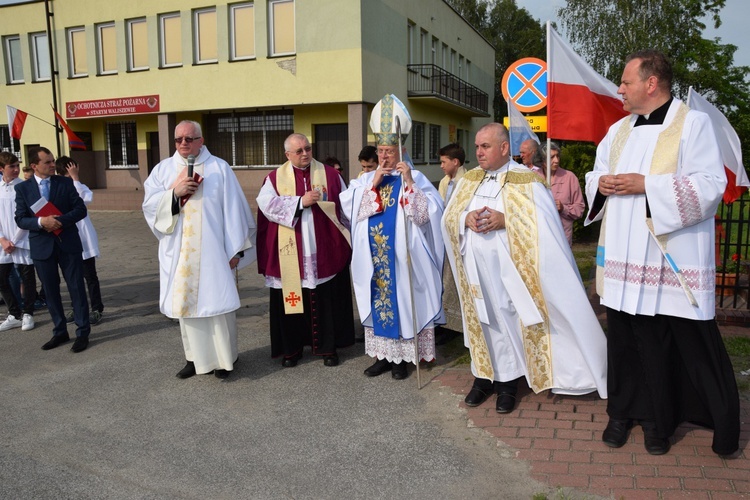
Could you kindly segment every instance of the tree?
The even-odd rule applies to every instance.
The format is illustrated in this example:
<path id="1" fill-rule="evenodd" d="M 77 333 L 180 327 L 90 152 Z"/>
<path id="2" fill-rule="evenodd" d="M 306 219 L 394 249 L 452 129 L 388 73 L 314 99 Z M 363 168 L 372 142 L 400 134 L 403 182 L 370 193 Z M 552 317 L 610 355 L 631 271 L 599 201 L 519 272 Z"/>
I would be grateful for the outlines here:
<path id="1" fill-rule="evenodd" d="M 726 0 L 567 0 L 567 5 L 557 10 L 565 34 L 578 53 L 588 61 L 598 72 L 614 82 L 619 82 L 627 54 L 646 48 L 653 48 L 663 51 L 672 60 L 674 73 L 673 92 L 676 97 L 685 100 L 690 86 L 705 96 L 725 114 L 737 131 L 743 145 L 743 156 L 747 165 L 750 155 L 750 84 L 748 80 L 750 68 L 745 66 L 737 67 L 733 65 L 733 57 L 737 47 L 729 44 L 723 45 L 716 39 L 704 39 L 702 35 L 706 27 L 701 20 L 708 17 L 716 28 L 721 24 L 720 12 Z"/>
<path id="2" fill-rule="evenodd" d="M 526 57 L 536 57 L 546 61 L 546 28 L 531 16 L 525 8 L 518 8 L 515 0 L 446 0 L 449 4 L 471 24 L 494 46 L 496 51 L 495 72 L 496 87 L 494 103 L 495 121 L 502 122 L 502 118 L 507 115 L 507 104 L 502 95 L 500 83 L 505 72 L 510 65 L 517 60 Z"/>

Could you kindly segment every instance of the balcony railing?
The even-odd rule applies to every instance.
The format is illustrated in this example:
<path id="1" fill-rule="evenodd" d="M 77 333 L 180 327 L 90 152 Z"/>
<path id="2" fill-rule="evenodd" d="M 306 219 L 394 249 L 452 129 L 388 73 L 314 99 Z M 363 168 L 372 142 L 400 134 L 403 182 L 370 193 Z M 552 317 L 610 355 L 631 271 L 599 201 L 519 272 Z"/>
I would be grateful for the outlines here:
<path id="1" fill-rule="evenodd" d="M 489 116 L 489 103 L 488 94 L 450 73 L 435 65 L 429 64 L 415 64 L 407 66 L 408 76 L 408 97 L 435 97 L 462 107 L 483 116 Z"/>

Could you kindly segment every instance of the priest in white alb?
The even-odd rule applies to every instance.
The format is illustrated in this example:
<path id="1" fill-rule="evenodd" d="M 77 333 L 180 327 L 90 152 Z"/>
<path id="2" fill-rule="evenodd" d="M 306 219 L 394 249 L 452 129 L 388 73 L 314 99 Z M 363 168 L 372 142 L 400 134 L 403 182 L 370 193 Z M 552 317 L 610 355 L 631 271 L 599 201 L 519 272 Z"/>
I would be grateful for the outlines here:
<path id="1" fill-rule="evenodd" d="M 645 450 L 654 455 L 668 453 L 676 426 L 686 421 L 714 428 L 713 451 L 724 456 L 738 450 L 739 430 L 739 397 L 733 371 L 715 320 L 714 216 L 726 183 L 719 149 L 709 117 L 672 97 L 672 65 L 663 53 L 648 49 L 628 56 L 618 92 L 623 97 L 625 110 L 632 113 L 611 126 L 598 148 L 594 170 L 586 175 L 586 192 L 590 208 L 585 224 L 602 221 L 597 256 L 597 291 L 607 311 L 609 422 L 601 437 L 605 444 L 616 449 L 627 443 L 629 431 L 637 422 L 643 429 Z"/>
<path id="2" fill-rule="evenodd" d="M 145 194 L 143 210 L 148 225 L 159 241 L 160 309 L 167 317 L 179 319 L 183 345 L 187 364 L 176 376 L 183 379 L 199 374 L 213 373 L 218 378 L 226 378 L 233 369 L 238 356 L 236 320 L 235 311 L 241 306 L 235 279 L 235 268 L 241 268 L 255 260 L 256 250 L 254 245 L 256 225 L 244 194 L 234 173 L 226 162 L 212 155 L 204 145 L 201 128 L 197 122 L 181 121 L 175 129 L 176 154 L 156 165 L 144 184 Z M 189 159 L 194 161 L 193 177 L 188 177 Z"/>
<path id="3" fill-rule="evenodd" d="M 399 138 L 397 133 L 400 123 L 401 141 L 411 130 L 411 119 L 404 105 L 390 93 L 377 103 L 371 115 L 370 125 L 377 140 L 378 168 L 353 180 L 347 190 L 340 195 L 342 206 L 351 222 L 352 248 L 352 279 L 360 318 L 365 328 L 365 352 L 377 361 L 364 372 L 368 376 L 378 376 L 390 370 L 393 378 L 400 380 L 408 376 L 406 364 L 433 360 L 435 356 L 434 325 L 445 323 L 442 308 L 442 272 L 444 249 L 439 226 L 443 204 L 438 192 L 428 179 L 407 161 L 400 161 Z M 419 352 L 415 353 L 415 333 Z"/>
<path id="4" fill-rule="evenodd" d="M 493 393 L 497 393 L 496 408 L 497 413 L 510 413 L 515 407 L 519 380 L 523 377 L 534 392 L 549 390 L 556 394 L 581 395 L 597 391 L 601 398 L 606 398 L 606 339 L 586 294 L 557 212 L 554 200 L 543 179 L 531 170 L 511 160 L 508 131 L 502 124 L 490 123 L 477 131 L 475 143 L 479 167 L 467 172 L 460 181 L 446 209 L 442 224 L 445 243 L 461 301 L 464 338 L 471 355 L 471 368 L 475 381 L 465 400 L 467 406 L 479 406 Z"/>

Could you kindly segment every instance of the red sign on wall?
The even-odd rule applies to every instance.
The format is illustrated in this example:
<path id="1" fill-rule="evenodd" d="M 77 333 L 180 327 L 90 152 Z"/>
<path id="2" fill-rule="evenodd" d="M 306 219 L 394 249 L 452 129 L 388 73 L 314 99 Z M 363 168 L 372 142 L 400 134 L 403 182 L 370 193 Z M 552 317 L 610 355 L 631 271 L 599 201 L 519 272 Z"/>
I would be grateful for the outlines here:
<path id="1" fill-rule="evenodd" d="M 94 100 L 68 102 L 65 107 L 67 118 L 81 118 L 120 115 L 126 115 L 159 112 L 160 106 L 159 95 L 149 95 L 145 96 L 128 97 Z"/>

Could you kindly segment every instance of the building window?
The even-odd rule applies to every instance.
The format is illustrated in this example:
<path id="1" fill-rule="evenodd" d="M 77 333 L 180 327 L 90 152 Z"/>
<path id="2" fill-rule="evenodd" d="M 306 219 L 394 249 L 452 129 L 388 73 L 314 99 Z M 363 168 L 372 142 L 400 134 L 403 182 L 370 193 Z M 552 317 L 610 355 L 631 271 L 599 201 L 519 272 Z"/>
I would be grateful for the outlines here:
<path id="1" fill-rule="evenodd" d="M 162 68 L 181 66 L 182 62 L 181 29 L 181 19 L 179 13 L 159 15 L 160 43 L 160 63 Z"/>
<path id="2" fill-rule="evenodd" d="M 456 75 L 455 71 L 456 63 L 455 64 L 456 56 L 456 51 L 452 49 L 451 48 L 450 54 L 450 58 L 448 71 L 453 74 Z"/>
<path id="3" fill-rule="evenodd" d="M 113 23 L 100 24 L 96 26 L 97 40 L 97 49 L 98 75 L 117 74 L 116 41 L 116 37 L 115 24 Z"/>
<path id="4" fill-rule="evenodd" d="M 416 28 L 415 24 L 410 20 L 407 25 L 407 64 L 415 64 L 415 34 Z"/>
<path id="5" fill-rule="evenodd" d="M 431 64 L 434 65 L 438 65 L 438 49 L 439 43 L 437 38 L 433 37 L 432 39 L 431 52 Z"/>
<path id="6" fill-rule="evenodd" d="M 295 5 L 294 0 L 269 0 L 269 12 L 270 42 L 271 56 L 276 56 L 291 55 L 295 53 L 295 20 L 294 9 Z"/>
<path id="7" fill-rule="evenodd" d="M 230 6 L 230 60 L 238 60 L 255 58 L 255 31 L 254 4 L 249 3 L 245 4 L 238 4 Z"/>
<path id="8" fill-rule="evenodd" d="M 21 54 L 21 49 L 20 36 L 14 36 L 3 37 L 6 65 L 6 79 L 9 84 L 18 83 L 23 83 L 24 81 L 23 66 Z"/>
<path id="9" fill-rule="evenodd" d="M 464 80 L 465 80 L 470 83 L 471 79 L 471 68 L 472 68 L 470 60 L 466 59 L 465 76 Z"/>
<path id="10" fill-rule="evenodd" d="M 84 77 L 88 75 L 87 70 L 85 27 L 76 27 L 67 29 L 67 44 L 68 66 L 69 75 L 71 78 L 80 77 Z"/>
<path id="11" fill-rule="evenodd" d="M 149 69 L 148 54 L 148 43 L 147 22 L 145 18 L 126 20 L 126 32 L 128 59 L 128 71 L 140 71 Z"/>
<path id="12" fill-rule="evenodd" d="M 416 163 L 424 163 L 425 161 L 424 135 L 425 125 L 424 123 L 415 121 L 412 125 L 411 136 L 412 134 L 412 160 Z"/>
<path id="13" fill-rule="evenodd" d="M 428 36 L 427 32 L 424 30 L 420 30 L 420 59 L 419 64 L 427 64 L 428 62 L 427 52 L 428 48 L 427 42 Z"/>
<path id="14" fill-rule="evenodd" d="M 224 113 L 203 115 L 204 132 L 206 143 L 211 144 L 212 154 L 224 159 L 234 167 L 264 167 L 282 165 L 286 160 L 284 149 L 284 141 L 294 130 L 294 118 L 292 110 L 275 110 L 271 111 Z"/>
<path id="15" fill-rule="evenodd" d="M 43 81 L 49 81 L 51 75 L 48 39 L 46 33 L 34 33 L 30 35 L 31 43 L 32 71 L 32 81 L 36 82 Z"/>
<path id="16" fill-rule="evenodd" d="M 440 142 L 441 128 L 439 125 L 433 125 L 431 124 L 429 128 L 429 162 L 439 162 L 440 158 L 439 157 Z"/>
<path id="17" fill-rule="evenodd" d="M 207 8 L 194 11 L 193 18 L 194 60 L 196 64 L 214 63 L 218 61 L 217 17 L 215 8 Z"/>
<path id="18" fill-rule="evenodd" d="M 115 169 L 138 169 L 138 157 L 136 129 L 136 124 L 133 120 L 132 122 L 115 122 L 106 124 L 107 150 L 108 168 Z"/>
<path id="19" fill-rule="evenodd" d="M 447 44 L 442 44 L 441 55 L 441 68 L 447 71 L 448 69 L 448 48 Z"/>
<path id="20" fill-rule="evenodd" d="M 464 67 L 464 57 L 461 55 L 459 55 L 458 60 L 458 68 L 457 75 L 458 77 L 463 79 L 464 75 L 463 73 Z"/>
<path id="21" fill-rule="evenodd" d="M 16 139 L 10 138 L 10 132 L 9 127 L 0 127 L 0 151 L 9 152 L 13 154 L 19 158 L 19 160 L 22 160 L 20 149 L 20 142 Z"/>

